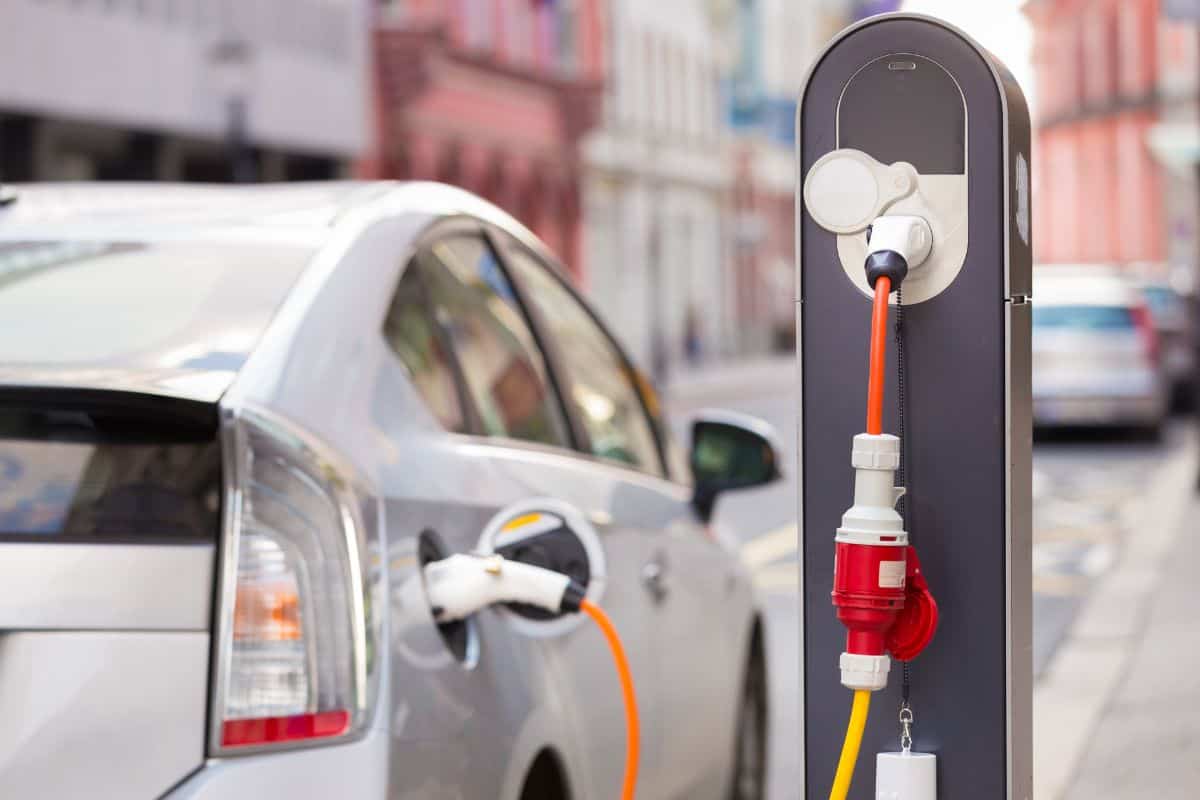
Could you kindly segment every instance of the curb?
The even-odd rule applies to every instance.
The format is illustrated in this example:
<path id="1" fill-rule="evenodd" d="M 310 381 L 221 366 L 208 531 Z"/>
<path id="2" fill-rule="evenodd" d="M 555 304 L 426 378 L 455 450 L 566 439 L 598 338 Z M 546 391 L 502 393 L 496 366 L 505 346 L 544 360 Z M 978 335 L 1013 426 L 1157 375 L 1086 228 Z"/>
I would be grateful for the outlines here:
<path id="1" fill-rule="evenodd" d="M 1124 508 L 1122 552 L 1114 569 L 1099 580 L 1034 691 L 1034 726 L 1033 797 L 1039 800 L 1060 800 L 1069 789 L 1106 707 L 1119 686 L 1140 643 L 1142 622 L 1155 593 L 1163 567 L 1183 529 L 1183 517 L 1190 505 L 1198 463 L 1196 437 L 1189 427 L 1184 445 L 1156 471 L 1147 493 Z"/>

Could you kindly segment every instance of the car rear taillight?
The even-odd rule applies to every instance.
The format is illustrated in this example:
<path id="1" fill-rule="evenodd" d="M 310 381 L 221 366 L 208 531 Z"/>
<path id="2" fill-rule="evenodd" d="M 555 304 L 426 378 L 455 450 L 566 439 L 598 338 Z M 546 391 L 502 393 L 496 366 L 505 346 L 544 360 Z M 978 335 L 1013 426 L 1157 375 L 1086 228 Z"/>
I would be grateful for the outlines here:
<path id="1" fill-rule="evenodd" d="M 1147 305 L 1139 305 L 1132 308 L 1133 318 L 1147 358 L 1154 363 L 1158 362 L 1160 354 L 1159 339 L 1150 310 Z"/>
<path id="2" fill-rule="evenodd" d="M 257 409 L 230 418 L 226 426 L 227 505 L 214 716 L 213 750 L 221 751 L 345 737 L 361 729 L 368 706 L 371 641 L 376 634 L 365 578 L 365 556 L 377 541 L 363 523 L 361 506 L 347 467 L 338 463 L 325 447 L 292 424 Z"/>

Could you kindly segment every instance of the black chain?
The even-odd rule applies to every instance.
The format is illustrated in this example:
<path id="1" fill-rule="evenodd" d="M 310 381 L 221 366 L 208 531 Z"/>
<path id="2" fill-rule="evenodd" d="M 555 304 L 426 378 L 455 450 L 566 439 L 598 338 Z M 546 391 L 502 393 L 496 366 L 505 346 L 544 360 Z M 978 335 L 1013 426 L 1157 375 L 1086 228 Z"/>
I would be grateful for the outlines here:
<path id="1" fill-rule="evenodd" d="M 898 360 L 897 381 L 897 431 L 901 445 L 900 462 L 897 471 L 897 478 L 900 486 L 905 487 L 906 491 L 899 501 L 899 512 L 911 543 L 913 539 L 908 499 L 907 495 L 909 488 L 907 481 L 908 443 L 905 427 L 907 359 L 904 344 L 904 312 L 902 288 L 897 286 L 897 299 L 894 332 Z M 909 702 L 911 686 L 911 669 L 909 661 L 902 661 L 902 708 L 909 708 Z"/>

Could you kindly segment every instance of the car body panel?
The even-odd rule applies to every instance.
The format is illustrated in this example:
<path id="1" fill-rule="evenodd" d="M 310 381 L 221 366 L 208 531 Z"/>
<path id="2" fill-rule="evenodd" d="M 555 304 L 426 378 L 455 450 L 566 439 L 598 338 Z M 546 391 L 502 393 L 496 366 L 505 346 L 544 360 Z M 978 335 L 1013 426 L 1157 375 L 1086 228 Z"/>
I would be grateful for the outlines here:
<path id="1" fill-rule="evenodd" d="M 60 544 L 0 542 L 0 630 L 68 630 L 209 631 L 215 548 L 212 544 L 158 545 L 124 544 Z"/>
<path id="2" fill-rule="evenodd" d="M 529 765 L 543 749 L 553 750 L 567 773 L 573 800 L 604 800 L 617 794 L 624 749 L 624 730 L 613 667 L 600 635 L 581 619 L 557 635 L 540 635 L 499 609 L 484 610 L 472 622 L 477 647 L 469 664 L 458 663 L 445 646 L 421 594 L 416 542 L 422 530 L 435 530 L 452 552 L 472 548 L 492 515 L 515 502 L 548 495 L 572 504 L 597 525 L 609 566 L 604 604 L 630 648 L 643 722 L 642 790 L 650 797 L 719 797 L 728 777 L 739 683 L 755 613 L 749 578 L 727 546 L 698 522 L 688 486 L 563 449 L 446 433 L 427 409 L 381 332 L 395 286 L 421 235 L 439 220 L 463 217 L 504 231 L 545 259 L 549 253 L 528 231 L 498 209 L 462 191 L 429 183 L 347 189 L 356 200 L 329 211 L 322 202 L 272 210 L 269 224 L 205 220 L 194 228 L 182 211 L 167 223 L 137 222 L 144 236 L 288 240 L 316 248 L 313 257 L 218 397 L 223 419 L 252 407 L 267 408 L 336 449 L 363 479 L 361 503 L 383 524 L 385 551 L 371 554 L 386 615 L 380 689 L 370 728 L 358 741 L 283 753 L 209 759 L 170 796 L 179 798 L 340 795 L 516 799 Z M 154 390 L 211 402 L 223 375 L 200 369 L 191 384 Z M 660 603 L 643 581 L 644 570 L 655 558 L 666 563 L 669 592 Z M 142 390 L 148 384 L 114 368 L 96 384 Z M 109 238 L 134 222 L 92 222 L 87 235 Z M 14 385 L 39 385 L 44 379 L 33 369 L 4 375 Z M 11 228 L 0 211 L 0 239 L 27 237 L 27 230 Z"/>
<path id="3" fill-rule="evenodd" d="M 103 797 L 159 795 L 204 761 L 204 725 L 208 712 L 207 680 L 214 549 L 212 544 L 156 546 L 23 543 L 0 543 L 0 700 L 10 712 L 0 724 L 0 796 Z"/>
<path id="4" fill-rule="evenodd" d="M 78 798 L 158 797 L 203 763 L 207 712 L 209 635 L 205 632 L 71 631 L 8 631 L 0 632 L 0 702 L 7 711 L 0 725 L 0 797 Z"/>
<path id="5" fill-rule="evenodd" d="M 359 740 L 345 744 L 302 751 L 250 755 L 208 760 L 165 796 L 162 800 L 261 800 L 265 798 L 367 798 L 388 796 L 389 768 L 387 756 L 389 737 L 386 728 L 374 727 Z M 439 797 L 434 792 L 422 797 Z"/>

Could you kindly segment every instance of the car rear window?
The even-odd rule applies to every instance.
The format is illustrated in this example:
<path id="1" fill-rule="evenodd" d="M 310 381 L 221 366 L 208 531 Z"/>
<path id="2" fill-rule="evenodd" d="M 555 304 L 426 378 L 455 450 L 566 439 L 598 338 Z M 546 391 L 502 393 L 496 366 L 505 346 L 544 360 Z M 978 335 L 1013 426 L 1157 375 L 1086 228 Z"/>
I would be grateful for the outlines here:
<path id="1" fill-rule="evenodd" d="M 1087 330 L 1116 330 L 1135 328 L 1135 320 L 1131 309 L 1124 306 L 1078 305 L 1059 305 L 1038 307 L 1035 303 L 1033 314 L 1033 326 L 1039 328 L 1053 328 Z"/>
<path id="2" fill-rule="evenodd" d="M 310 259 L 312 248 L 287 244 L 174 240 L 159 242 L 29 240 L 0 242 L 0 321 L 13 335 L 0 336 L 0 363 L 133 367 L 161 371 L 185 369 L 237 370 Z"/>
<path id="3" fill-rule="evenodd" d="M 220 531 L 221 466 L 215 425 L 159 421 L 138 413 L 103 413 L 66 409 L 0 408 L 0 541 L 154 541 L 213 540 Z"/>

